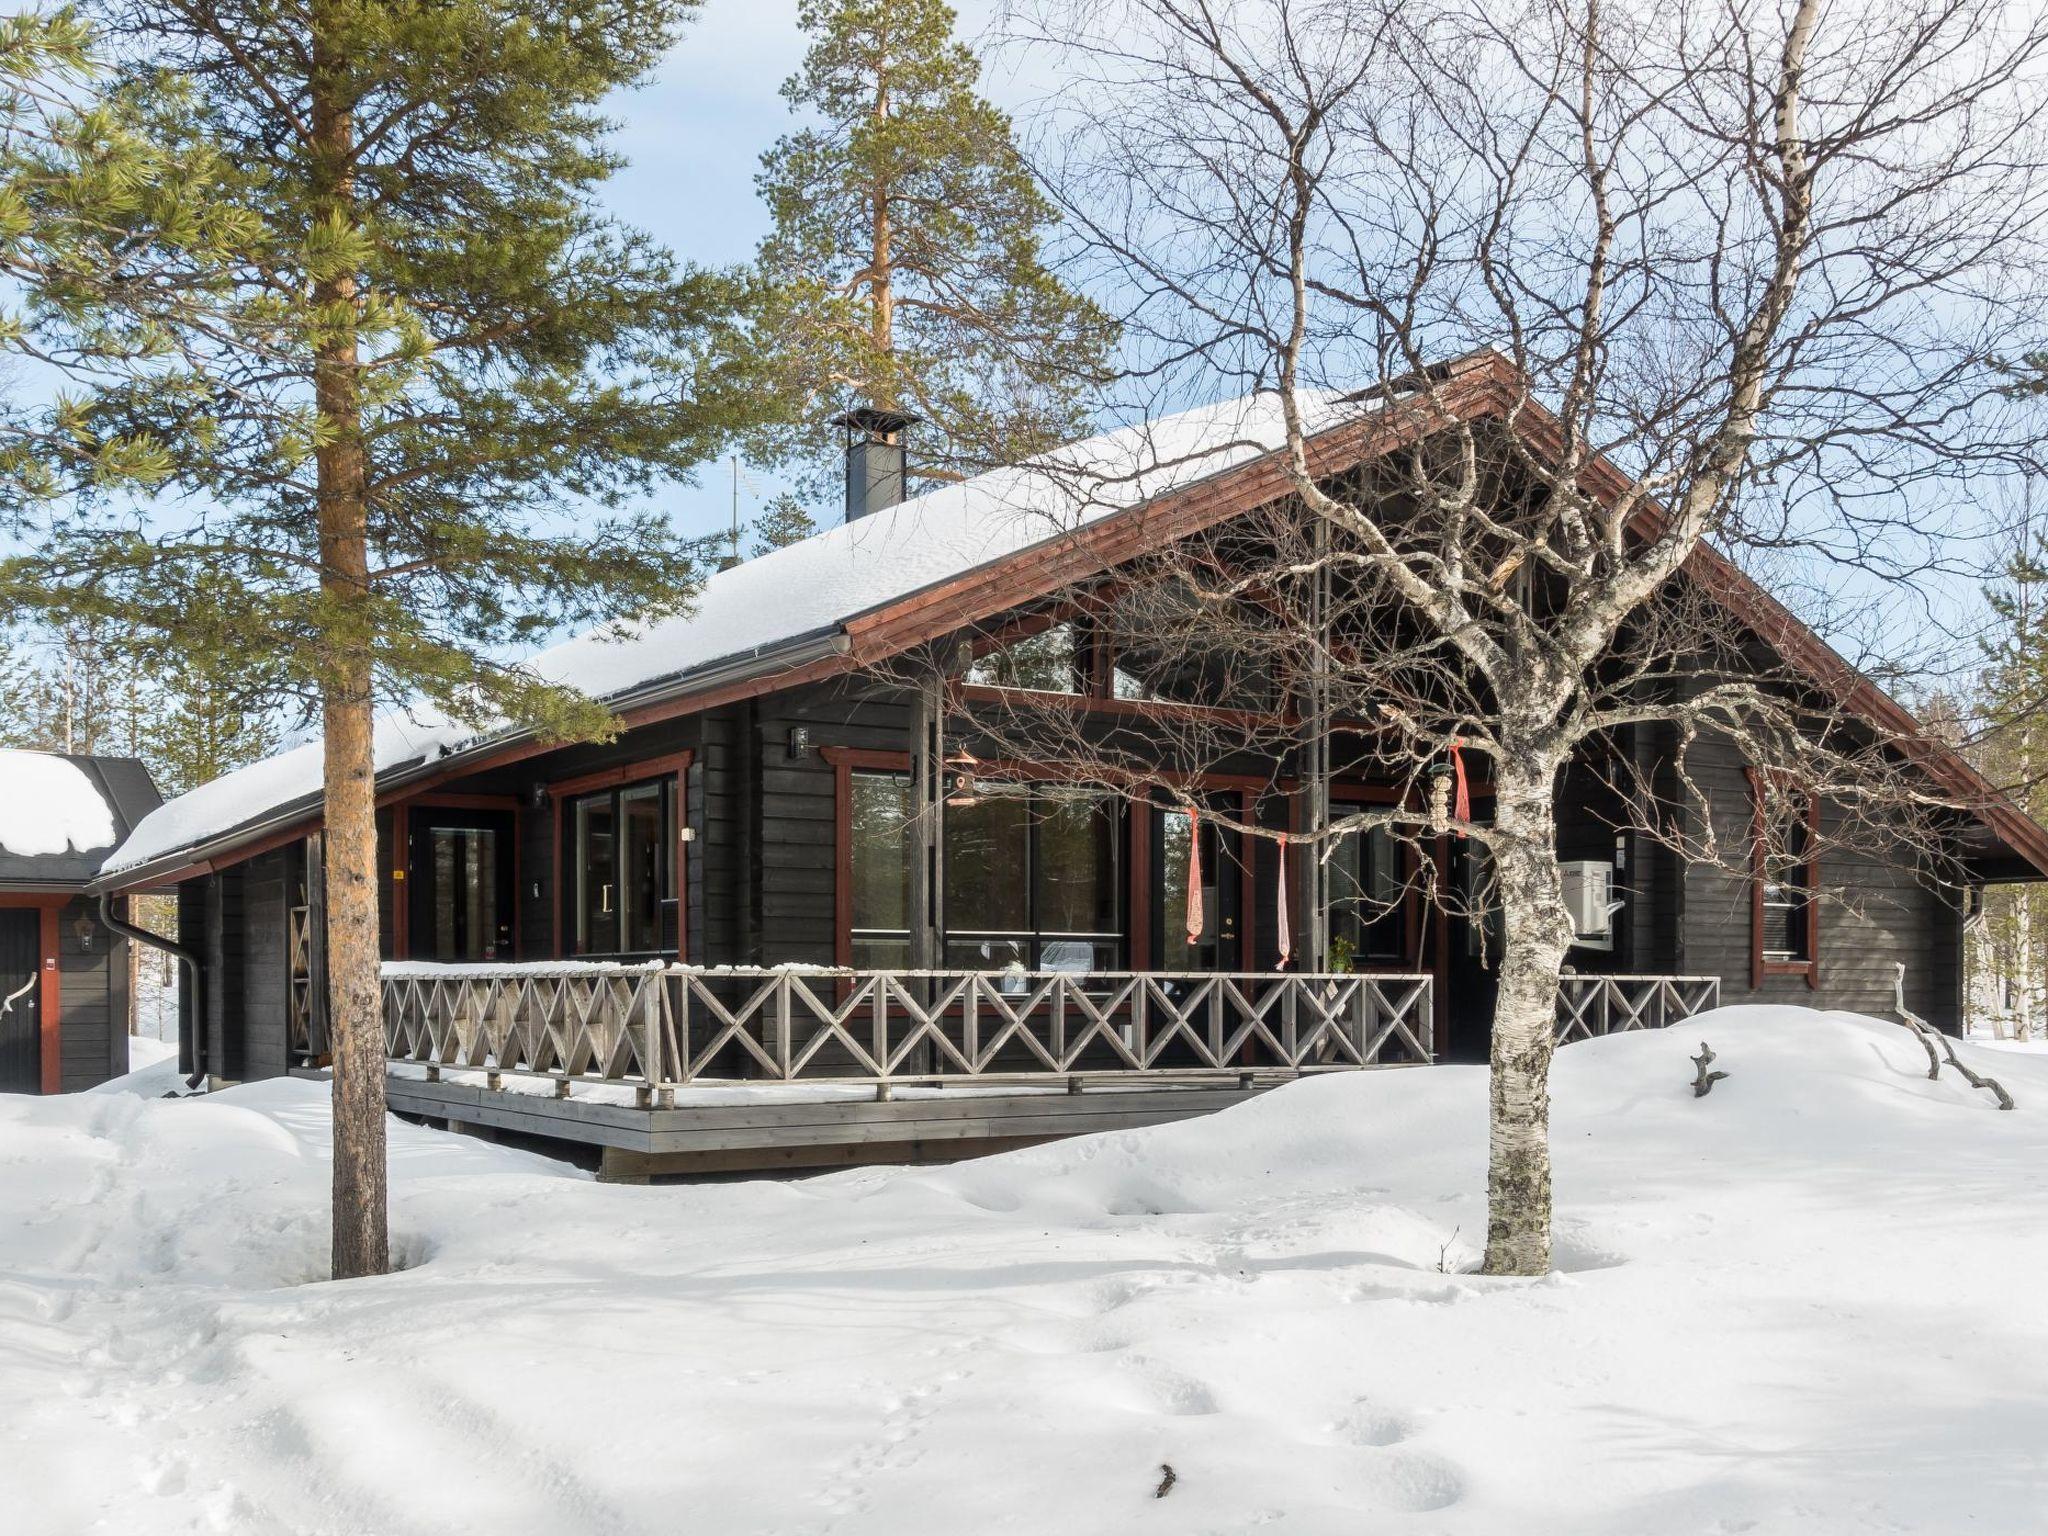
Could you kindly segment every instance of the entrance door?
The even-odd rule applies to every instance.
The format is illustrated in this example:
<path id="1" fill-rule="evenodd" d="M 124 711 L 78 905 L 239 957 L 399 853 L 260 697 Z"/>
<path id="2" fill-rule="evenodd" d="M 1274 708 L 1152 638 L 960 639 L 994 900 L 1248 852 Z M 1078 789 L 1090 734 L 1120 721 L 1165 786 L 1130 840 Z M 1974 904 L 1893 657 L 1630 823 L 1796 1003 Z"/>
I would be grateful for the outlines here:
<path id="1" fill-rule="evenodd" d="M 1165 972 L 1243 971 L 1242 914 L 1243 869 L 1239 835 L 1204 817 L 1197 824 L 1185 811 L 1152 809 L 1151 849 L 1153 870 L 1151 923 L 1153 968 Z M 1190 939 L 1189 887 L 1195 836 L 1200 836 L 1200 937 Z"/>
<path id="2" fill-rule="evenodd" d="M 410 906 L 408 935 L 411 958 L 441 962 L 475 962 L 511 959 L 513 952 L 514 873 L 512 812 L 496 810 L 416 807 L 411 811 L 409 863 Z"/>
<path id="3" fill-rule="evenodd" d="M 40 961 L 40 912 L 32 908 L 0 908 L 0 999 L 13 998 L 0 1018 L 0 1092 L 40 1093 L 41 1089 L 40 990 L 38 985 Z"/>

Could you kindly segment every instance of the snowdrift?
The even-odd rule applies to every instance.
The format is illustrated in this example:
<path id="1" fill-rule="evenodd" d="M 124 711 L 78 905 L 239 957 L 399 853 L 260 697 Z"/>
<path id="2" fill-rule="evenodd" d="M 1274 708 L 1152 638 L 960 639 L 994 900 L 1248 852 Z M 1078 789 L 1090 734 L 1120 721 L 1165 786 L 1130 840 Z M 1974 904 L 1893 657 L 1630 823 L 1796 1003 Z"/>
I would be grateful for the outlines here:
<path id="1" fill-rule="evenodd" d="M 2048 1056 L 1973 1055 L 2019 1099 L 2013 1114 L 1943 1074 L 1898 1025 L 1793 1009 L 1744 1008 L 1562 1051 L 1554 1077 L 1559 1272 L 1530 1282 L 1469 1274 L 1483 1242 L 1484 1073 L 1466 1067 L 1319 1077 L 1203 1121 L 1079 1140 L 948 1168 L 648 1189 L 606 1187 L 539 1157 L 393 1124 L 394 1226 L 405 1272 L 372 1282 L 324 1283 L 325 1101 L 318 1086 L 287 1080 L 179 1102 L 121 1093 L 0 1104 L 0 1500 L 21 1532 L 842 1532 L 1803 1532 L 2036 1530 L 2048 1473 L 2035 1447 L 2048 1424 L 2048 1326 L 2033 1299 L 2048 1256 Z M 1695 1101 L 1688 1057 L 1705 1037 L 1732 1076 Z"/>

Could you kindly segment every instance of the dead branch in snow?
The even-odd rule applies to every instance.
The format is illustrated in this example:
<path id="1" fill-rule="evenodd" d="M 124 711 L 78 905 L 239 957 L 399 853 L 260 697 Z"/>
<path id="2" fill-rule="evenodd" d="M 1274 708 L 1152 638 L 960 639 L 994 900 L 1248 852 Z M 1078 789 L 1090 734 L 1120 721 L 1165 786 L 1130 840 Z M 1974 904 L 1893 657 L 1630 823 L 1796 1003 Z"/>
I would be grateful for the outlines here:
<path id="1" fill-rule="evenodd" d="M 1696 1066 L 1696 1074 L 1692 1085 L 1695 1098 L 1706 1096 L 1711 1090 L 1713 1084 L 1730 1076 L 1726 1071 L 1707 1071 L 1716 1057 L 1707 1042 L 1701 1041 L 1701 1054 L 1690 1058 Z"/>
<path id="2" fill-rule="evenodd" d="M 2009 1111 L 2016 1107 L 2014 1100 L 1998 1081 L 1978 1074 L 1957 1056 L 1950 1038 L 1935 1029 L 1919 1016 L 1906 1008 L 1904 1002 L 1904 980 L 1906 967 L 1900 962 L 1896 965 L 1895 984 L 1895 1010 L 1909 1029 L 1918 1036 L 1933 1060 L 1938 1043 L 1947 1061 L 1973 1088 L 1991 1093 L 1996 1097 L 2000 1110 Z M 1938 1078 L 1938 1060 L 1928 1076 Z"/>

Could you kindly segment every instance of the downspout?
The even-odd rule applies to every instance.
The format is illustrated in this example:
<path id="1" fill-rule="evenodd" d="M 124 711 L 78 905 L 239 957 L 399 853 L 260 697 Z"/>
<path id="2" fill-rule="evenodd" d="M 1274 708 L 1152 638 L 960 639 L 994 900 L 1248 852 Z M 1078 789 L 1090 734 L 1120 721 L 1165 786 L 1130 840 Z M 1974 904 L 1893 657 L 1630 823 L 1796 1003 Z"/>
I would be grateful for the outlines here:
<path id="1" fill-rule="evenodd" d="M 190 976 L 193 1020 L 187 1021 L 181 1015 L 180 1028 L 181 1057 L 189 1040 L 190 1046 L 190 1066 L 187 1087 L 198 1088 L 206 1077 L 204 1054 L 205 1046 L 204 969 L 196 953 L 188 948 L 133 924 L 114 914 L 112 893 L 102 892 L 98 899 L 98 915 L 102 924 L 118 935 L 167 952 L 183 962 Z"/>

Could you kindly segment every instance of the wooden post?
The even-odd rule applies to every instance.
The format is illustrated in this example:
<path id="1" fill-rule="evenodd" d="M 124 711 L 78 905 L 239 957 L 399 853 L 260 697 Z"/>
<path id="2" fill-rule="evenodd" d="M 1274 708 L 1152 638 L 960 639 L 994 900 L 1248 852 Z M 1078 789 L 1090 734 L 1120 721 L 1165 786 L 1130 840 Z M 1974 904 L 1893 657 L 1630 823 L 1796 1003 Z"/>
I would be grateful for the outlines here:
<path id="1" fill-rule="evenodd" d="M 61 970 L 59 958 L 59 906 L 46 900 L 40 907 L 38 919 L 39 956 L 37 1017 L 40 1057 L 39 1063 L 40 1091 L 46 1095 L 60 1093 L 62 1086 L 62 1023 Z"/>
<path id="2" fill-rule="evenodd" d="M 913 702 L 911 756 L 912 799 L 909 934 L 910 969 L 937 970 L 944 968 L 943 875 L 943 835 L 945 784 L 944 699 L 942 673 L 934 665 L 920 682 Z"/>
<path id="3" fill-rule="evenodd" d="M 1303 779 L 1306 829 L 1312 840 L 1292 864 L 1304 867 L 1305 920 L 1297 969 L 1311 974 L 1327 971 L 1330 941 L 1330 863 L 1324 856 L 1323 837 L 1331 823 L 1330 692 L 1328 670 L 1330 619 L 1329 525 L 1326 519 L 1317 515 L 1314 530 L 1316 568 L 1311 593 L 1311 621 L 1318 648 L 1309 679 L 1309 696 L 1303 720 L 1308 734 Z"/>
<path id="4" fill-rule="evenodd" d="M 945 966 L 944 893 L 944 828 L 945 798 L 944 679 L 942 669 L 933 661 L 919 680 L 912 711 L 911 772 L 912 781 L 911 860 L 909 891 L 909 958 L 912 971 L 938 971 Z M 914 1073 L 935 1066 L 936 1050 L 927 1038 L 905 1063 Z M 930 1012 L 936 1000 L 938 983 L 925 977 L 911 988 L 920 1008 Z"/>
<path id="5" fill-rule="evenodd" d="M 783 1080 L 793 1079 L 792 1057 L 791 980 L 787 973 L 781 973 L 774 980 L 774 1040 L 773 1053 Z"/>

